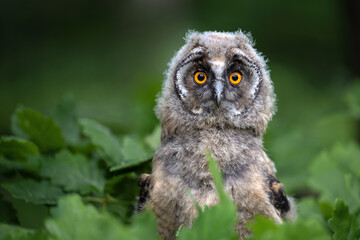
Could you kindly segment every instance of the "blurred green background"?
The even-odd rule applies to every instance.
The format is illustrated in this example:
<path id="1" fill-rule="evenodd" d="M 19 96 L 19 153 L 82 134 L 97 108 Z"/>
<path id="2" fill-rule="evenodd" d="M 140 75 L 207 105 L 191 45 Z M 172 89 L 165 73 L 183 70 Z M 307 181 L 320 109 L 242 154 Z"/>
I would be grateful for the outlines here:
<path id="1" fill-rule="evenodd" d="M 278 98 L 278 111 L 270 125 L 265 138 L 265 145 L 271 158 L 276 162 L 280 180 L 284 181 L 288 191 L 300 195 L 308 194 L 304 188 L 309 163 L 320 151 L 340 142 L 359 140 L 359 121 L 351 109 L 352 96 L 358 94 L 359 59 L 359 4 L 355 1 L 326 0 L 293 2 L 284 0 L 232 1 L 149 0 L 97 1 L 93 0 L 63 1 L 23 1 L 0 1 L 1 46 L 0 73 L 0 134 L 10 134 L 10 117 L 16 106 L 21 104 L 51 115 L 55 105 L 65 95 L 73 95 L 77 103 L 79 116 L 96 119 L 119 134 L 126 133 L 149 134 L 158 122 L 153 112 L 156 94 L 160 91 L 164 72 L 171 57 L 184 43 L 183 38 L 188 29 L 198 30 L 235 31 L 239 28 L 252 34 L 256 42 L 256 48 L 266 55 Z"/>

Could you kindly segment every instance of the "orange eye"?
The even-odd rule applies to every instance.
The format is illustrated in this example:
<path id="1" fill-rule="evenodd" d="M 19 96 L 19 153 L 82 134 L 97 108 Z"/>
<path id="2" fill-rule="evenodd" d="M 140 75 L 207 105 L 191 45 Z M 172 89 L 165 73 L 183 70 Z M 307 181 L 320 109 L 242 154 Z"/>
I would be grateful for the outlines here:
<path id="1" fill-rule="evenodd" d="M 241 75 L 239 72 L 233 72 L 229 77 L 230 82 L 235 85 L 240 83 L 241 81 L 242 76 Z"/>
<path id="2" fill-rule="evenodd" d="M 194 76 L 194 79 L 196 83 L 200 84 L 204 84 L 206 82 L 207 78 L 207 76 L 205 72 L 199 71 L 200 72 L 196 72 Z"/>

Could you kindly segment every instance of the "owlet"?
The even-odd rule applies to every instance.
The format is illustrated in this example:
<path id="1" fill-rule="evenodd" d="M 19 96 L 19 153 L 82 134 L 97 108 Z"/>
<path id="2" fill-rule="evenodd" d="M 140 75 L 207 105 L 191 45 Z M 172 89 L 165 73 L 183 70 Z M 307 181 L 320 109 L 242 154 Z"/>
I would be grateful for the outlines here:
<path id="1" fill-rule="evenodd" d="M 138 209 L 148 204 L 157 217 L 159 236 L 165 240 L 175 239 L 175 235 L 180 225 L 190 227 L 197 215 L 197 211 L 194 200 L 201 206 L 205 205 L 209 206 L 219 203 L 212 177 L 207 167 L 206 153 L 208 150 L 217 161 L 223 176 L 225 190 L 236 205 L 239 221 L 235 227 L 241 240 L 250 234 L 245 223 L 258 214 L 262 214 L 280 223 L 284 219 L 294 217 L 295 213 L 293 201 L 285 193 L 283 186 L 274 175 L 276 171 L 273 163 L 266 154 L 263 147 L 263 135 L 269 122 L 275 112 L 275 96 L 271 79 L 264 59 L 254 48 L 250 37 L 239 30 L 234 33 L 222 32 L 189 32 L 186 38 L 186 44 L 179 50 L 171 61 L 163 84 L 162 91 L 157 101 L 156 112 L 162 126 L 161 145 L 154 155 L 151 175 L 143 174 L 139 182 L 141 190 Z"/>

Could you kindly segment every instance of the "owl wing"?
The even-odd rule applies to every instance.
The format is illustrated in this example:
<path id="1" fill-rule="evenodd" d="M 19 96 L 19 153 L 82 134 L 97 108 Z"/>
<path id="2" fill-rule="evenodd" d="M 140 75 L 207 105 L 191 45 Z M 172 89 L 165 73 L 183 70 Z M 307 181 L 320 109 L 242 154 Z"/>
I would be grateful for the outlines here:
<path id="1" fill-rule="evenodd" d="M 151 188 L 151 175 L 149 174 L 144 174 L 146 173 L 142 174 L 141 175 L 138 181 L 138 185 L 140 189 L 140 193 L 139 195 L 137 204 L 136 209 L 137 212 L 141 212 L 143 210 L 147 203 L 149 199 Z"/>
<path id="2" fill-rule="evenodd" d="M 288 197 L 285 192 L 283 185 L 274 175 L 270 174 L 267 177 L 267 187 L 268 187 L 267 191 L 266 191 L 269 197 L 271 203 L 280 213 L 281 217 L 286 219 L 291 220 L 296 218 L 296 214 L 295 205 L 293 199 Z"/>

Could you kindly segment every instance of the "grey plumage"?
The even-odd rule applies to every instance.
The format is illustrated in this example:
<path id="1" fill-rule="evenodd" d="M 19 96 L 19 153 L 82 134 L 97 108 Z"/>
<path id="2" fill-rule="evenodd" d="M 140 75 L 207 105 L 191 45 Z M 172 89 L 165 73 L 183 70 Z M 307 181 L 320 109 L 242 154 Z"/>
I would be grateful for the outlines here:
<path id="1" fill-rule="evenodd" d="M 152 174 L 146 178 L 148 192 L 142 199 L 148 199 L 148 203 L 157 217 L 159 236 L 166 240 L 175 239 L 175 233 L 180 225 L 190 226 L 198 214 L 192 198 L 193 196 L 200 206 L 217 204 L 218 200 L 212 179 L 207 167 L 206 150 L 210 152 L 217 160 L 223 175 L 225 189 L 233 200 L 238 210 L 239 222 L 236 227 L 240 240 L 250 234 L 245 224 L 257 214 L 262 214 L 280 222 L 285 218 L 291 218 L 295 213 L 293 201 L 287 197 L 281 184 L 276 178 L 274 165 L 263 150 L 262 136 L 275 111 L 275 96 L 267 67 L 264 59 L 254 48 L 250 37 L 240 31 L 234 33 L 212 32 L 189 32 L 186 38 L 186 44 L 182 47 L 171 61 L 162 90 L 157 102 L 156 113 L 161 122 L 162 127 L 161 144 L 154 156 Z M 187 191 L 191 193 L 191 198 Z"/>

